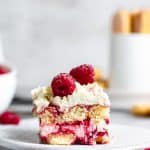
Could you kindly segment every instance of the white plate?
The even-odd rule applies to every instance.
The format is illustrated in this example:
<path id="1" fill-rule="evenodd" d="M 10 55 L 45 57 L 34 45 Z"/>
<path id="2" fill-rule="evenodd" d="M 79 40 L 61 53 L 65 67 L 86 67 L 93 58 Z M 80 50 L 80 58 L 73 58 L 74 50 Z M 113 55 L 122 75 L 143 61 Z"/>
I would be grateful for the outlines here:
<path id="1" fill-rule="evenodd" d="M 118 150 L 123 149 L 127 150 L 132 149 L 141 149 L 146 147 L 150 147 L 150 130 L 149 130 L 142 128 L 133 127 L 122 125 L 113 125 L 109 128 L 112 128 L 110 129 L 113 135 L 112 139 L 110 144 L 102 145 L 93 145 L 95 146 L 82 145 L 62 146 L 41 144 L 39 143 L 38 134 L 38 121 L 35 119 L 27 119 L 22 121 L 20 125 L 16 128 L 15 126 L 10 126 L 6 127 L 0 126 L 0 145 L 9 148 L 16 150 L 16 149 L 23 150 Z"/>

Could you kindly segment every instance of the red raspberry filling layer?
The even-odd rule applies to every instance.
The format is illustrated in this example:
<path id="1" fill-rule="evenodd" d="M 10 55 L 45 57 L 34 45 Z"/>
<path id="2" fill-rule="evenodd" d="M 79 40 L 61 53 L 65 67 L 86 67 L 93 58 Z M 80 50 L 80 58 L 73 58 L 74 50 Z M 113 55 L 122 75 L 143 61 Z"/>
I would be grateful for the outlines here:
<path id="1" fill-rule="evenodd" d="M 38 114 L 40 117 L 40 138 L 43 143 L 48 143 L 48 140 L 49 136 L 54 135 L 69 134 L 73 134 L 75 137 L 75 139 L 72 144 L 88 144 L 86 145 L 92 144 L 96 144 L 96 141 L 98 137 L 99 139 L 98 143 L 103 143 L 103 138 L 106 137 L 106 138 L 109 137 L 107 129 L 106 129 L 108 125 L 110 122 L 109 117 L 107 118 L 103 118 L 103 120 L 104 122 L 98 124 L 98 125 L 88 117 L 85 120 L 81 121 L 77 121 L 79 120 L 64 122 L 58 123 L 56 118 L 64 113 L 60 111 L 59 107 L 52 105 L 50 105 Z M 90 108 L 94 106 L 95 105 L 79 105 L 87 109 L 87 111 L 90 111 Z M 49 119 L 52 121 L 47 121 L 47 119 Z M 49 113 L 50 111 L 50 115 Z"/>
<path id="2" fill-rule="evenodd" d="M 46 139 L 47 139 L 49 134 L 69 133 L 71 133 L 75 135 L 76 137 L 76 139 L 73 144 L 96 144 L 96 138 L 99 136 L 103 137 L 104 136 L 108 136 L 108 133 L 106 129 L 102 129 L 102 131 L 99 131 L 94 123 L 87 119 L 88 120 L 80 121 L 68 122 L 60 124 L 45 125 L 41 125 L 40 128 L 41 128 L 40 133 L 40 137 L 42 142 L 46 143 Z"/>

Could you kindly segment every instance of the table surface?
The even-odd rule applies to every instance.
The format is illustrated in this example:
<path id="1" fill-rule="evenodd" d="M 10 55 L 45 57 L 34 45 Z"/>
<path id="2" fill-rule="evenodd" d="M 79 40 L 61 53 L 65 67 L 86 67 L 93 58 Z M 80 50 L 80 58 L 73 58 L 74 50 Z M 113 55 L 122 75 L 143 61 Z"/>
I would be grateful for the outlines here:
<path id="1" fill-rule="evenodd" d="M 146 117 L 147 118 L 141 117 L 136 117 L 131 114 L 128 110 L 124 110 L 114 109 L 112 107 L 111 114 L 111 122 L 114 124 L 121 124 L 133 126 L 143 127 L 149 129 L 150 129 L 150 118 Z M 30 103 L 16 102 L 12 104 L 9 109 L 14 111 L 18 113 L 23 118 L 21 119 L 26 118 L 30 118 L 32 117 L 31 108 L 32 110 L 32 105 Z M 0 146 L 0 150 L 8 150 L 8 149 L 1 147 Z"/>

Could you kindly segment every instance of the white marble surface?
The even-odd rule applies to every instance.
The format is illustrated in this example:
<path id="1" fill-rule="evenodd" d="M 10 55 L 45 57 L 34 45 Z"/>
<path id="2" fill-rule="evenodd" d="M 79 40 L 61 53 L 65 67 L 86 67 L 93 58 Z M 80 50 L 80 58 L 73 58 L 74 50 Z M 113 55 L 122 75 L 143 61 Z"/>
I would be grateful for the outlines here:
<path id="1" fill-rule="evenodd" d="M 39 84 L 49 83 L 50 78 L 54 73 L 67 71 L 72 65 L 83 63 L 91 63 L 100 66 L 106 75 L 108 75 L 109 65 L 108 61 L 109 51 L 109 37 L 110 15 L 118 8 L 136 9 L 143 7 L 150 7 L 150 1 L 136 0 L 128 0 L 124 1 L 120 0 L 104 0 L 106 1 L 98 0 L 12 0 L 0 0 L 0 30 L 3 47 L 6 58 L 18 67 L 18 72 L 19 86 L 35 86 Z"/>

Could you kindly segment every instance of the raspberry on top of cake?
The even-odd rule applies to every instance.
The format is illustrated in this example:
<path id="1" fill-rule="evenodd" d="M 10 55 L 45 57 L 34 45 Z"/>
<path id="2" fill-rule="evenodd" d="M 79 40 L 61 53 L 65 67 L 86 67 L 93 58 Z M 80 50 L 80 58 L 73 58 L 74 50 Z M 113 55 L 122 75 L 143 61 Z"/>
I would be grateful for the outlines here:
<path id="1" fill-rule="evenodd" d="M 40 137 L 42 142 L 52 144 L 78 144 L 84 144 L 109 143 L 109 137 L 108 126 L 110 121 L 109 117 L 110 105 L 109 99 L 107 95 L 103 90 L 95 81 L 95 74 L 93 65 L 84 64 L 76 67 L 72 69 L 69 73 L 61 73 L 55 76 L 52 81 L 50 86 L 40 87 L 32 90 L 33 108 L 33 113 L 39 118 L 40 122 Z"/>

